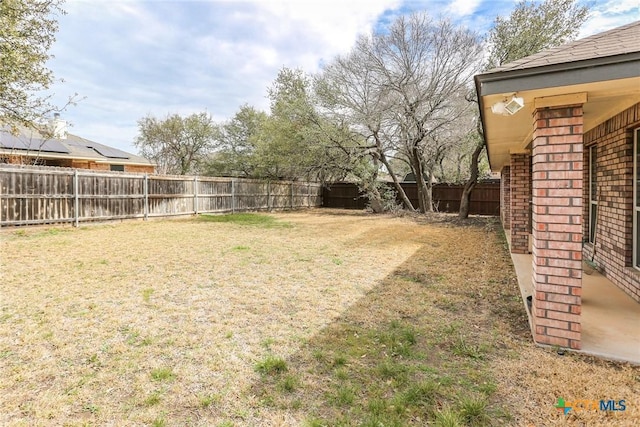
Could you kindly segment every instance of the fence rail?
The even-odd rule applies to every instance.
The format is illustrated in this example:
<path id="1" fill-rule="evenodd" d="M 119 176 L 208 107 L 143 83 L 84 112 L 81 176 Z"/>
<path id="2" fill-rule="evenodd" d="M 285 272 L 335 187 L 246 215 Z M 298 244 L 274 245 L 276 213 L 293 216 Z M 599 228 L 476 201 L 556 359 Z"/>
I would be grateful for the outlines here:
<path id="1" fill-rule="evenodd" d="M 233 178 L 218 178 L 194 176 L 168 176 L 60 168 L 11 165 L 0 165 L 0 226 L 59 223 L 71 222 L 78 226 L 78 222 L 138 218 L 160 217 L 204 213 L 220 213 L 245 211 L 290 209 L 304 207 L 318 207 L 322 205 L 322 186 L 316 183 L 285 181 L 267 181 Z"/>
<path id="2" fill-rule="evenodd" d="M 326 186 L 323 191 L 323 206 L 335 208 L 354 209 L 364 209 L 368 202 L 365 196 L 358 188 L 356 184 L 350 183 L 334 183 Z M 470 213 L 481 215 L 499 215 L 500 205 L 500 183 L 478 183 L 471 194 Z M 435 208 L 441 212 L 453 213 L 458 212 L 463 189 L 463 185 L 434 184 L 432 194 Z M 418 206 L 417 191 L 416 183 L 404 182 L 400 184 L 414 206 Z M 394 189 L 393 185 L 388 183 L 389 188 Z M 398 204 L 402 201 L 398 198 Z"/>

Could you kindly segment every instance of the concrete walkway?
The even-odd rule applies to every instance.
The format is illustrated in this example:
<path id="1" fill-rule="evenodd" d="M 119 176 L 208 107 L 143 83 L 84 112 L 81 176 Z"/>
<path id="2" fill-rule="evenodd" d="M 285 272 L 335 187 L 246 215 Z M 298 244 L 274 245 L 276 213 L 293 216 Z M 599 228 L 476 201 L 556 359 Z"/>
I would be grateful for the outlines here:
<path id="1" fill-rule="evenodd" d="M 611 360 L 626 361 L 640 365 L 640 304 L 636 302 L 601 274 L 595 271 L 589 274 L 583 271 L 582 310 L 581 318 L 582 336 L 582 353 L 596 356 Z M 532 256 L 528 254 L 511 254 L 523 300 L 526 308 L 526 297 L 532 294 L 533 289 L 532 278 Z M 530 325 L 532 315 L 528 312 Z"/>

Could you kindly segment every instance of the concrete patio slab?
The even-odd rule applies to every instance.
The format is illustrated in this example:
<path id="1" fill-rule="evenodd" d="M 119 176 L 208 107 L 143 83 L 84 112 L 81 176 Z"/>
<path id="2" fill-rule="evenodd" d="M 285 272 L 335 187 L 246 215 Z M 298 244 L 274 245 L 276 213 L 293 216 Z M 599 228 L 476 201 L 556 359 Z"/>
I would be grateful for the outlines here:
<path id="1" fill-rule="evenodd" d="M 640 365 L 640 305 L 605 277 L 596 271 L 591 274 L 583 274 L 582 317 L 582 352 L 599 356 L 608 359 L 628 361 Z"/>
<path id="2" fill-rule="evenodd" d="M 582 348 L 579 352 L 611 360 L 624 361 L 640 365 L 640 305 L 627 295 L 604 276 L 594 270 L 590 275 L 583 271 L 582 308 L 581 320 L 582 336 Z M 532 271 L 532 256 L 528 254 L 511 254 L 512 261 L 515 269 L 521 293 L 529 319 L 529 324 L 531 329 L 531 316 L 526 307 L 526 297 L 533 294 Z M 510 246 L 509 238 L 507 232 L 507 240 Z"/>

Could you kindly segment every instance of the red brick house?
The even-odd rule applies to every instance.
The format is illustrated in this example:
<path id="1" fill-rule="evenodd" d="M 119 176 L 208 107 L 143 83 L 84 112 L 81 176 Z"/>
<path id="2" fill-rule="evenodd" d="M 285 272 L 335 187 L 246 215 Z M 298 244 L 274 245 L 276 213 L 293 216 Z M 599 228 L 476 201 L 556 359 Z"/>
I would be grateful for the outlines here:
<path id="1" fill-rule="evenodd" d="M 531 314 L 532 332 L 537 343 L 581 350 L 581 328 L 583 268 L 595 266 L 604 276 L 640 304 L 640 20 L 633 23 L 530 56 L 476 76 L 475 80 L 491 168 L 501 173 L 501 218 L 510 242 L 512 253 L 532 253 L 532 301 Z"/>
<path id="2" fill-rule="evenodd" d="M 114 171 L 155 173 L 155 165 L 145 158 L 129 153 L 68 133 L 65 121 L 56 116 L 51 122 L 40 131 L 33 129 L 20 128 L 16 130 L 9 127 L 0 127 L 0 163 L 21 164 L 64 167 L 83 169 Z"/>

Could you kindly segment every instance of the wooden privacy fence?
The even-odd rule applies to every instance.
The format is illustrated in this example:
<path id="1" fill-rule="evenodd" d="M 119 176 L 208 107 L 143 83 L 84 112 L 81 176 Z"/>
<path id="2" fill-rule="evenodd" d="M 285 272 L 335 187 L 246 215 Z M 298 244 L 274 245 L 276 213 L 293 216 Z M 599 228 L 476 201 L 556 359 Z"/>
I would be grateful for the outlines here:
<path id="1" fill-rule="evenodd" d="M 360 192 L 356 184 L 350 183 L 334 183 L 323 187 L 323 206 L 328 207 L 350 209 L 364 209 L 368 202 L 364 194 Z M 499 215 L 500 207 L 500 183 L 478 183 L 471 194 L 470 214 L 479 215 Z M 434 184 L 432 193 L 434 205 L 437 211 L 451 213 L 458 212 L 463 189 L 463 185 Z M 417 185 L 413 182 L 400 183 L 414 207 L 418 207 L 417 192 Z M 389 189 L 394 189 L 393 184 L 388 182 Z M 398 198 L 398 204 L 402 201 Z"/>
<path id="2" fill-rule="evenodd" d="M 245 211 L 317 207 L 322 205 L 322 187 L 317 183 L 282 181 L 267 181 L 233 178 L 221 178 L 190 176 L 169 176 L 83 170 L 75 169 L 10 165 L 0 165 L 0 226 L 72 222 L 77 226 L 79 222 L 137 218 L 161 217 L 205 213 L 229 213 Z"/>

